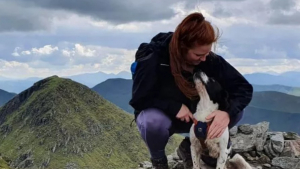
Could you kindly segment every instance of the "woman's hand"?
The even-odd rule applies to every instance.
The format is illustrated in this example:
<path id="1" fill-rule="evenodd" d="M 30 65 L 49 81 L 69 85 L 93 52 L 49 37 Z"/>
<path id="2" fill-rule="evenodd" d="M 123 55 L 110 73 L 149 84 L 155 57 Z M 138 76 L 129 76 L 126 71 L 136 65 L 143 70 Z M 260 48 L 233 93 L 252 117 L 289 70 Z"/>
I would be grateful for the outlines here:
<path id="1" fill-rule="evenodd" d="M 193 115 L 192 114 L 188 108 L 189 107 L 186 107 L 183 103 L 181 107 L 181 108 L 177 115 L 176 114 L 176 118 L 181 119 L 181 121 L 182 121 L 186 120 L 184 121 L 189 122 L 191 117 L 191 119 L 193 119 Z"/>
<path id="2" fill-rule="evenodd" d="M 220 137 L 223 133 L 228 125 L 230 121 L 230 118 L 228 113 L 223 111 L 217 110 L 213 112 L 208 116 L 206 118 L 207 121 L 212 121 L 211 125 L 210 126 L 209 130 L 207 134 L 207 139 L 212 139 Z"/>

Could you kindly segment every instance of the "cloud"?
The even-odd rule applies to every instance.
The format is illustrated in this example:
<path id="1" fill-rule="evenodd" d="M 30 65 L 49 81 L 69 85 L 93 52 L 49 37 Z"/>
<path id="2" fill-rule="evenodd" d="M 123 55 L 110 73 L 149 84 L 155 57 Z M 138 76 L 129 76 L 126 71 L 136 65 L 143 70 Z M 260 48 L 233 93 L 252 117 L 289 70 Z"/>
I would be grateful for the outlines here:
<path id="1" fill-rule="evenodd" d="M 269 24 L 280 25 L 300 25 L 300 11 L 296 11 L 296 12 L 291 13 L 293 14 L 276 13 L 270 17 L 268 22 Z"/>
<path id="2" fill-rule="evenodd" d="M 0 74 L 7 74 L 10 70 L 14 73 L 8 73 L 14 76 L 18 74 L 15 72 L 20 72 L 23 70 L 23 75 L 26 76 L 33 75 L 42 76 L 46 76 L 51 75 L 51 73 L 65 74 L 66 71 L 69 75 L 71 74 L 88 73 L 84 71 L 101 71 L 109 73 L 117 73 L 123 71 L 129 71 L 130 66 L 134 59 L 135 54 L 136 50 L 131 50 L 119 48 L 113 48 L 102 46 L 89 45 L 85 45 L 77 43 L 69 43 L 68 42 L 55 45 L 46 45 L 42 47 L 36 47 L 29 49 L 21 49 L 21 47 L 17 47 L 12 53 L 14 56 L 14 60 L 10 61 L 5 60 L 1 59 L 2 63 L 3 69 L 0 70 Z M 42 73 L 34 73 L 34 71 L 39 71 Z"/>
<path id="3" fill-rule="evenodd" d="M 31 31 L 50 30 L 52 23 L 52 19 L 55 15 L 47 10 L 46 10 L 36 7 L 29 7 L 31 6 L 26 7 L 21 4 L 17 4 L 16 2 L 5 0 L 1 0 L 0 3 L 0 32 L 4 32 L 25 31 Z"/>
<path id="4" fill-rule="evenodd" d="M 233 65 L 236 69 L 240 71 L 241 73 L 246 74 L 258 72 L 266 72 L 264 73 L 272 72 L 281 73 L 289 71 L 300 71 L 300 59 L 254 59 L 236 58 L 229 58 L 231 59 L 226 59 L 229 63 Z"/>
<path id="5" fill-rule="evenodd" d="M 285 51 L 281 51 L 273 48 L 271 48 L 267 46 L 263 46 L 263 47 L 259 49 L 255 49 L 255 54 L 259 55 L 260 58 L 266 58 L 270 59 L 279 58 L 287 58 L 287 53 Z"/>
<path id="6" fill-rule="evenodd" d="M 287 11 L 291 10 L 296 4 L 296 1 L 294 0 L 272 0 L 269 2 L 271 9 L 278 10 L 283 10 Z"/>
<path id="7" fill-rule="evenodd" d="M 70 0 L 2 0 L 0 3 L 0 17 L 3 22 L 0 22 L 0 32 L 21 31 L 51 31 L 56 28 L 55 22 L 62 20 L 66 20 L 75 15 L 82 17 L 86 17 L 97 23 L 122 28 L 128 26 L 134 27 L 134 24 L 140 22 L 147 23 L 165 20 L 168 20 L 177 15 L 178 11 L 174 9 L 180 3 L 186 10 L 195 9 L 205 9 L 206 5 L 202 5 L 202 3 L 220 2 L 229 3 L 239 3 L 247 0 L 207 0 L 201 1 L 195 0 L 191 1 L 183 0 L 163 0 L 165 1 L 157 0 L 148 1 L 130 0 L 125 1 L 115 0 L 110 0 L 108 1 L 102 0 L 76 1 Z M 13 22 L 4 22 L 4 20 L 9 20 Z"/>

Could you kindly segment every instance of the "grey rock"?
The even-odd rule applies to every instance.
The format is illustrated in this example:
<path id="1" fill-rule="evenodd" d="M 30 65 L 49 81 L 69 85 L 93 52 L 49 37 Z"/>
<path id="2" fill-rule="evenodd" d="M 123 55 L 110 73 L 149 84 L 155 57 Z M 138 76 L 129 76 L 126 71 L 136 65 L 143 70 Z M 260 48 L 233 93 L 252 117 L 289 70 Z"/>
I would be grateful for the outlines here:
<path id="1" fill-rule="evenodd" d="M 253 133 L 253 129 L 250 124 L 243 124 L 239 126 L 238 125 L 238 129 L 241 133 L 246 134 L 252 134 Z"/>
<path id="2" fill-rule="evenodd" d="M 238 130 L 237 126 L 232 127 L 229 131 L 230 135 L 231 136 L 236 136 L 237 132 L 238 134 Z"/>
<path id="3" fill-rule="evenodd" d="M 271 168 L 271 165 L 267 163 L 268 164 L 263 164 L 263 169 L 267 169 Z"/>
<path id="4" fill-rule="evenodd" d="M 282 133 L 281 132 L 274 135 L 270 138 L 271 140 L 272 147 L 275 152 L 280 154 L 283 150 L 284 146 L 284 138 Z"/>
<path id="5" fill-rule="evenodd" d="M 267 156 L 272 159 L 273 158 L 277 156 L 279 155 L 275 152 L 274 151 L 272 147 L 272 144 L 270 140 L 268 140 L 264 146 L 264 150 Z"/>
<path id="6" fill-rule="evenodd" d="M 285 143 L 283 151 L 280 155 L 282 157 L 286 156 L 287 157 L 295 157 L 299 158 L 300 156 L 300 139 L 296 140 L 286 140 Z"/>
<path id="7" fill-rule="evenodd" d="M 293 132 L 283 132 L 284 139 L 287 140 L 296 140 L 300 139 L 300 137 L 297 133 Z"/>
<path id="8" fill-rule="evenodd" d="M 277 157 L 281 154 L 284 148 L 284 140 L 283 133 L 281 132 L 274 132 L 272 133 L 268 133 L 270 140 L 267 140 L 264 146 L 264 149 L 268 157 L 272 158 Z"/>
<path id="9" fill-rule="evenodd" d="M 271 160 L 267 155 L 263 154 L 258 158 L 257 162 L 258 161 L 261 165 L 262 164 L 270 163 L 271 161 Z"/>
<path id="10" fill-rule="evenodd" d="M 252 157 L 256 157 L 256 151 L 250 151 L 249 153 Z"/>
<path id="11" fill-rule="evenodd" d="M 254 161 L 255 159 L 255 158 L 251 156 L 248 152 L 244 152 L 243 155 L 244 158 L 248 161 Z"/>
<path id="12" fill-rule="evenodd" d="M 284 169 L 300 169 L 300 160 L 299 158 L 285 157 L 277 157 L 273 158 L 272 162 L 272 166 L 277 167 Z"/>
<path id="13" fill-rule="evenodd" d="M 252 134 L 244 134 L 240 132 L 238 132 L 236 136 L 231 139 L 232 141 L 232 150 L 235 152 L 245 152 L 254 150 L 261 151 L 264 149 L 264 145 L 266 141 L 267 136 L 267 132 L 269 128 L 269 122 L 262 122 L 255 125 L 249 125 L 251 126 L 246 125 L 246 128 L 244 124 L 243 126 L 245 127 L 238 127 L 240 131 L 240 128 L 242 128 L 242 130 L 249 127 L 253 130 Z"/>

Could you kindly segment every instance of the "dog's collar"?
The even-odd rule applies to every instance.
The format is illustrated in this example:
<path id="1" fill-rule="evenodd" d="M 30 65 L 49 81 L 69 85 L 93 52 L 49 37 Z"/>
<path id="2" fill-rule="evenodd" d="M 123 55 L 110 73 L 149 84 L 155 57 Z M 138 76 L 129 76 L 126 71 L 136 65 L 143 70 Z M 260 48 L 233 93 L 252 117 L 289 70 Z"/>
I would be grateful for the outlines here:
<path id="1" fill-rule="evenodd" d="M 210 123 L 206 123 L 206 125 L 203 125 L 203 123 L 199 121 L 194 118 L 193 117 L 194 128 L 195 136 L 199 139 L 203 139 L 205 140 L 207 136 L 208 131 L 210 127 Z"/>
<path id="2" fill-rule="evenodd" d="M 208 124 L 206 121 L 206 125 L 202 125 L 205 124 L 199 121 L 194 118 L 193 119 L 194 127 L 194 131 L 196 138 L 198 138 L 200 141 L 202 145 L 202 147 L 207 148 L 204 142 L 206 140 L 207 134 L 211 125 L 210 121 Z M 228 150 L 231 147 L 232 143 L 230 139 L 230 136 L 228 141 L 227 148 Z"/>

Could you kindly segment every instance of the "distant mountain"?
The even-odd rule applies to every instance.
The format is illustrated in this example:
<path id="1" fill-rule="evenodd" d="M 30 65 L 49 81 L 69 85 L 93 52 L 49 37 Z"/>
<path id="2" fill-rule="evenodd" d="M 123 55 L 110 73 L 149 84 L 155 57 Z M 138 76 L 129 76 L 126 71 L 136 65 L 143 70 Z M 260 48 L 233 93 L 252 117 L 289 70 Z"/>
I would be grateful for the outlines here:
<path id="1" fill-rule="evenodd" d="M 258 92 L 263 91 L 275 91 L 288 94 L 298 96 L 300 96 L 300 87 L 293 87 L 281 85 L 253 85 L 254 91 Z"/>
<path id="2" fill-rule="evenodd" d="M 19 93 L 24 90 L 28 88 L 33 85 L 36 81 L 41 80 L 41 78 L 27 78 L 29 79 L 24 79 L 18 80 L 14 79 L 6 80 L 0 80 L 0 89 L 10 92 L 17 93 Z"/>
<path id="3" fill-rule="evenodd" d="M 131 79 L 131 75 L 129 72 L 123 71 L 116 74 L 111 73 L 109 74 L 101 72 L 91 73 L 87 73 L 70 76 L 63 76 L 64 78 L 68 78 L 85 85 L 89 87 L 92 87 L 108 79 L 112 78 L 116 78 Z M 22 79 L 16 79 L 0 78 L 0 89 L 10 92 L 19 93 L 28 88 L 32 85 L 39 80 L 43 79 L 42 78 L 34 77 L 30 77 L 32 78 Z"/>
<path id="4" fill-rule="evenodd" d="M 149 156 L 148 151 L 137 130 L 134 122 L 132 128 L 130 126 L 133 116 L 114 105 L 86 86 L 73 81 L 69 79 L 60 78 L 56 76 L 52 76 L 41 80 L 36 83 L 16 96 L 0 108 L 0 155 L 8 158 L 11 162 L 12 167 L 17 168 L 53 168 L 57 169 L 64 168 L 106 168 L 123 169 L 125 165 L 127 168 L 135 168 L 140 161 L 149 160 Z M 167 148 L 167 152 L 172 153 L 182 139 L 179 135 L 174 135 L 169 142 Z"/>
<path id="5" fill-rule="evenodd" d="M 128 72 L 127 72 L 124 71 L 117 74 L 110 73 L 110 74 L 105 73 L 101 72 L 93 73 L 88 73 L 76 75 L 70 76 L 65 77 L 68 78 L 69 78 L 75 81 L 85 85 L 89 87 L 93 87 L 98 84 L 108 79 L 115 78 L 131 79 L 131 74 Z"/>
<path id="6" fill-rule="evenodd" d="M 300 72 L 288 72 L 277 75 L 273 75 L 264 73 L 262 73 L 244 74 L 245 77 L 250 83 L 260 85 L 272 85 L 276 84 L 295 87 L 300 87 Z"/>
<path id="7" fill-rule="evenodd" d="M 245 110 L 243 118 L 241 120 L 238 124 L 246 124 L 244 123 L 250 124 L 254 124 L 258 123 L 262 121 L 266 121 L 270 122 L 270 130 L 273 131 L 292 131 L 297 133 L 300 134 L 300 127 L 299 123 L 300 115 L 299 113 L 292 113 L 286 112 L 276 111 L 265 109 L 257 108 L 250 105 Z"/>
<path id="8" fill-rule="evenodd" d="M 131 94 L 132 80 L 126 79 L 117 78 L 115 79 L 109 79 L 93 87 L 92 89 L 101 95 L 101 96 L 115 104 L 124 110 L 130 113 L 133 113 L 133 109 L 128 103 L 131 97 Z"/>
<path id="9" fill-rule="evenodd" d="M 243 119 L 242 123 L 249 123 L 253 124 L 265 120 L 270 122 L 270 128 L 276 130 L 294 131 L 300 133 L 300 129 L 296 128 L 297 125 L 300 118 L 300 97 L 295 96 L 284 93 L 273 91 L 268 91 L 275 86 L 259 86 L 255 85 L 254 89 L 258 90 L 262 90 L 264 92 L 254 92 L 253 98 L 250 104 L 246 109 L 245 117 Z M 116 79 L 110 79 L 105 82 L 101 83 L 93 88 L 97 92 L 108 100 L 117 105 L 121 108 L 130 113 L 134 112 L 132 108 L 128 103 L 131 97 L 132 80 Z M 289 87 L 284 87 L 280 90 L 286 89 L 287 93 L 291 91 Z M 286 123 L 277 123 L 282 119 Z M 248 117 L 251 116 L 251 118 Z"/>
<path id="10" fill-rule="evenodd" d="M 16 95 L 15 93 L 10 93 L 0 89 L 0 107 L 6 103 Z"/>
<path id="11" fill-rule="evenodd" d="M 250 105 L 254 107 L 259 108 L 276 111 L 286 112 L 293 113 L 299 113 L 300 115 L 300 97 L 295 96 L 286 94 L 284 93 L 272 91 L 265 91 L 263 92 L 254 92 L 252 102 L 251 100 Z"/>

